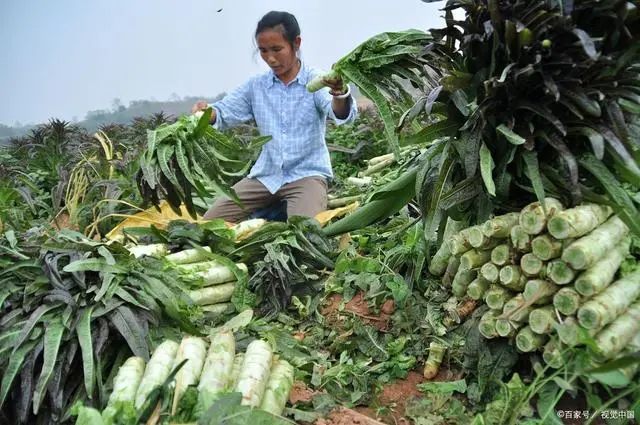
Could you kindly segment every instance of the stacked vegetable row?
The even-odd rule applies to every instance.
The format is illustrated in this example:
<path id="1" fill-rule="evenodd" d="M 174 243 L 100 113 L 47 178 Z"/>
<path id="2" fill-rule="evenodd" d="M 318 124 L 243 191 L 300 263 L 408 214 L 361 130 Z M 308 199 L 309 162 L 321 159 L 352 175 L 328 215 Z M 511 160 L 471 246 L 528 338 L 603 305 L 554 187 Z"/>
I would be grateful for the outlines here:
<path id="1" fill-rule="evenodd" d="M 248 270 L 244 263 L 233 263 L 220 256 L 215 256 L 217 260 L 211 260 L 211 249 L 207 247 L 197 247 L 168 254 L 169 248 L 167 244 L 157 244 L 131 246 L 128 250 L 138 257 L 145 255 L 154 256 L 166 259 L 168 267 L 176 269 L 180 272 L 184 284 L 190 288 L 187 292 L 192 301 L 201 307 L 204 312 L 216 315 L 233 312 L 234 308 L 230 301 L 235 290 L 239 275 L 247 276 Z M 250 219 L 233 226 L 235 241 L 243 239 L 264 225 L 267 221 L 260 219 Z"/>
<path id="2" fill-rule="evenodd" d="M 600 362 L 617 357 L 640 333 L 640 270 L 623 277 L 617 272 L 629 252 L 630 242 L 627 225 L 606 205 L 586 204 L 565 210 L 560 202 L 552 198 L 546 198 L 544 204 L 537 202 L 528 205 L 520 212 L 503 215 L 455 233 L 443 243 L 430 265 L 430 273 L 442 276 L 444 284 L 450 284 L 454 295 L 459 298 L 467 296 L 477 300 L 483 300 L 491 309 L 482 316 L 478 330 L 487 338 L 505 337 L 513 338 L 518 349 L 523 352 L 543 351 L 544 360 L 554 368 L 562 365 L 562 352 L 565 347 L 585 343 L 585 335 L 594 338 L 596 344 L 590 344 L 591 359 Z"/>
<path id="3" fill-rule="evenodd" d="M 148 363 L 139 357 L 129 357 L 119 369 L 113 381 L 113 390 L 109 397 L 107 406 L 102 413 L 103 422 L 108 423 L 120 412 L 131 407 L 137 411 L 148 408 L 148 403 L 157 403 L 149 397 L 153 391 L 169 381 L 172 391 L 169 415 L 174 416 L 182 409 L 192 409 L 196 418 L 208 410 L 220 396 L 226 393 L 237 392 L 242 394 L 242 405 L 261 409 L 276 415 L 283 413 L 294 379 L 294 368 L 286 361 L 277 357 L 268 343 L 262 340 L 253 340 L 244 353 L 236 351 L 235 339 L 231 331 L 219 330 L 208 339 L 186 335 L 180 343 L 166 339 L 154 351 Z M 179 367 L 174 380 L 170 375 Z"/>

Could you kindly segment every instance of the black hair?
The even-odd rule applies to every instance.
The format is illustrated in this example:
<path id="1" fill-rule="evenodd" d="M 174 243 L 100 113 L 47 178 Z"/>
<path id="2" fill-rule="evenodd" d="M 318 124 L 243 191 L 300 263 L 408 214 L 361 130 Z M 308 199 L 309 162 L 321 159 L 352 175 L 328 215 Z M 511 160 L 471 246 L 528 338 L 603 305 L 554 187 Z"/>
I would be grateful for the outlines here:
<path id="1" fill-rule="evenodd" d="M 266 30 L 280 28 L 284 37 L 291 45 L 293 48 L 296 37 L 300 36 L 300 28 L 297 20 L 293 14 L 281 11 L 271 11 L 264 15 L 258 23 L 255 33 L 255 37 Z"/>

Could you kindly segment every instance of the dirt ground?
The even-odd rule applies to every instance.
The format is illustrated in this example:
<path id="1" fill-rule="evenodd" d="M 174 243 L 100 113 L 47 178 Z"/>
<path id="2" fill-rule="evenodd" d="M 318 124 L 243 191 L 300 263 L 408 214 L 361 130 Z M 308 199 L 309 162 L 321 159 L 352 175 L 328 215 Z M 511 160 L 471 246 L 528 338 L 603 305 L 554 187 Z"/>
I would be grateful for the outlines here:
<path id="1" fill-rule="evenodd" d="M 335 327 L 340 328 L 343 320 L 340 316 L 350 313 L 359 316 L 365 324 L 372 324 L 382 331 L 387 330 L 391 315 L 393 312 L 393 300 L 388 300 L 383 306 L 382 312 L 378 315 L 373 315 L 369 308 L 363 292 L 359 292 L 346 304 L 341 312 L 341 306 L 344 300 L 343 296 L 338 294 L 334 294 L 327 299 L 326 303 L 319 311 L 327 318 L 328 323 Z"/>

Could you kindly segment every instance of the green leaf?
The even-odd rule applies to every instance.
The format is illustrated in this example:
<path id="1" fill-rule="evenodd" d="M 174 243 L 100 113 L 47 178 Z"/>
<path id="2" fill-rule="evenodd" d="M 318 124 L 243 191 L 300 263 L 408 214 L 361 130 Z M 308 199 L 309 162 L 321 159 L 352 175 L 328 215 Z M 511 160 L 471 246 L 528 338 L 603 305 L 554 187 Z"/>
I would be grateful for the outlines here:
<path id="1" fill-rule="evenodd" d="M 44 314 L 62 305 L 59 303 L 48 305 L 41 305 L 32 313 L 27 322 L 24 326 L 16 342 L 12 355 L 15 355 L 17 351 L 20 347 L 26 340 L 36 324 Z"/>
<path id="2" fill-rule="evenodd" d="M 11 388 L 15 378 L 21 370 L 21 367 L 26 357 L 36 345 L 38 341 L 29 341 L 23 345 L 12 353 L 6 366 L 3 372 L 2 380 L 0 388 L 0 406 L 3 406 L 5 399 Z"/>
<path id="3" fill-rule="evenodd" d="M 91 329 L 91 317 L 94 307 L 92 306 L 82 311 L 76 330 L 81 351 L 83 363 L 84 382 L 87 396 L 90 400 L 93 395 L 95 379 L 94 376 L 95 365 L 94 367 L 93 349 Z"/>
<path id="4" fill-rule="evenodd" d="M 45 329 L 44 340 L 44 353 L 43 362 L 40 375 L 33 397 L 33 413 L 38 414 L 39 409 L 45 395 L 47 387 L 53 373 L 63 335 L 65 328 L 60 321 L 49 322 Z"/>
<path id="5" fill-rule="evenodd" d="M 111 322 L 124 338 L 134 355 L 142 358 L 147 362 L 149 359 L 149 350 L 146 338 L 147 336 L 145 331 L 132 311 L 127 306 L 121 306 L 110 313 L 110 318 Z"/>
<path id="6" fill-rule="evenodd" d="M 597 131 L 591 128 L 586 126 L 580 127 L 574 127 L 569 129 L 568 132 L 569 135 L 581 135 L 587 137 L 592 147 L 593 152 L 597 159 L 602 160 L 604 156 L 605 148 L 605 144 L 604 137 Z"/>
<path id="7" fill-rule="evenodd" d="M 90 271 L 106 273 L 112 273 L 116 274 L 127 273 L 128 269 L 125 267 L 118 265 L 108 265 L 104 258 L 88 258 L 90 259 L 77 260 L 70 263 L 63 268 L 63 271 L 71 273 L 76 272 Z"/>
<path id="8" fill-rule="evenodd" d="M 395 124 L 392 112 L 388 102 L 378 89 L 375 83 L 368 78 L 356 67 L 349 67 L 342 70 L 343 74 L 359 88 L 363 94 L 373 101 L 377 108 L 384 123 L 385 133 L 391 149 L 396 159 L 400 158 L 400 152 L 398 138 L 395 129 Z"/>
<path id="9" fill-rule="evenodd" d="M 495 183 L 493 179 L 492 173 L 495 166 L 491 153 L 484 142 L 483 142 L 480 148 L 480 167 L 482 178 L 488 193 L 493 196 L 496 196 L 496 188 Z"/>
<path id="10" fill-rule="evenodd" d="M 505 136 L 507 140 L 511 143 L 515 145 L 523 145 L 527 140 L 520 136 L 507 127 L 505 124 L 501 124 L 496 128 L 497 132 Z"/>
<path id="11" fill-rule="evenodd" d="M 418 389 L 423 392 L 430 392 L 435 393 L 446 394 L 450 395 L 456 392 L 464 394 L 467 390 L 467 384 L 465 379 L 460 379 L 462 380 L 443 382 L 427 382 L 418 384 Z"/>
<path id="12" fill-rule="evenodd" d="M 546 196 L 544 187 L 541 176 L 540 171 L 537 154 L 538 153 L 534 152 L 524 150 L 522 153 L 522 156 L 525 163 L 525 172 L 527 176 L 531 180 L 537 199 L 541 202 L 543 202 Z"/>
<path id="13" fill-rule="evenodd" d="M 577 28 L 573 28 L 572 32 L 577 36 L 584 51 L 590 59 L 594 60 L 598 59 L 599 55 L 596 49 L 595 44 L 593 40 L 586 31 Z"/>

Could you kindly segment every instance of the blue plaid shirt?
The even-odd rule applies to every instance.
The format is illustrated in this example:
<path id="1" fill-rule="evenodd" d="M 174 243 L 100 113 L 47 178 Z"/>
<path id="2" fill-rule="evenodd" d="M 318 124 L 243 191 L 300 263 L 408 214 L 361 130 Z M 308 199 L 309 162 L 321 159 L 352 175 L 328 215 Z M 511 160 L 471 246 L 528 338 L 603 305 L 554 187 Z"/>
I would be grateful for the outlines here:
<path id="1" fill-rule="evenodd" d="M 217 116 L 214 128 L 221 130 L 255 119 L 261 135 L 271 135 L 272 139 L 263 146 L 259 157 L 247 177 L 259 179 L 271 193 L 276 193 L 283 185 L 306 177 L 321 176 L 329 179 L 333 177 L 328 148 L 325 143 L 326 121 L 328 117 L 334 120 L 337 125 L 354 122 L 357 114 L 356 100 L 351 95 L 349 116 L 345 119 L 337 119 L 332 108 L 332 97 L 326 87 L 314 93 L 307 92 L 306 84 L 320 72 L 303 64 L 296 78 L 286 86 L 272 71 L 257 75 L 219 101 L 209 105 L 216 109 Z"/>

